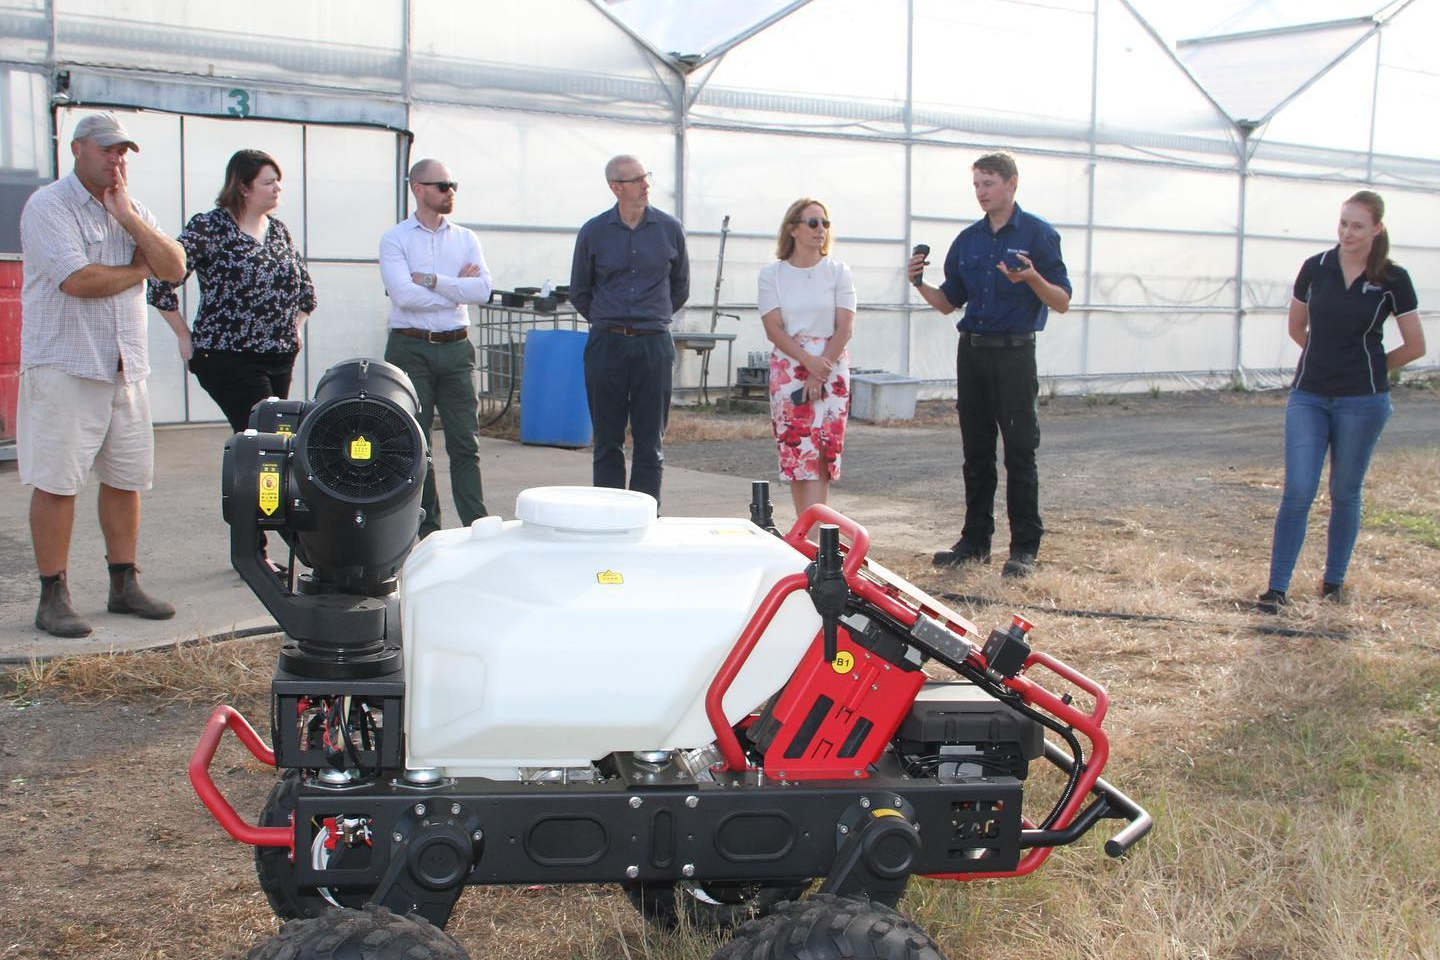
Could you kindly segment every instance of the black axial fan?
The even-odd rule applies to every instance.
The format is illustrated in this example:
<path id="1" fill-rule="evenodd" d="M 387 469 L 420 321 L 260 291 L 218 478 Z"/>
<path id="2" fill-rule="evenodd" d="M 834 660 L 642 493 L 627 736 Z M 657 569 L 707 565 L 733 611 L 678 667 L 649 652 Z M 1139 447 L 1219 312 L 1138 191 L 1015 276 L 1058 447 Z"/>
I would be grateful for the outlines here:
<path id="1" fill-rule="evenodd" d="M 395 576 L 413 544 L 422 516 L 419 503 L 430 458 L 416 417 L 419 404 L 413 386 L 401 369 L 380 361 L 354 359 L 332 366 L 319 381 L 314 400 L 297 406 L 293 401 L 266 401 L 256 406 L 251 422 L 257 426 L 227 441 L 222 476 L 222 510 L 231 528 L 232 563 L 293 642 L 282 656 L 286 668 L 297 673 L 325 676 L 370 676 L 393 668 L 399 657 L 394 599 Z M 310 572 L 298 581 L 298 591 L 278 579 L 261 554 L 265 529 L 278 532 Z"/>

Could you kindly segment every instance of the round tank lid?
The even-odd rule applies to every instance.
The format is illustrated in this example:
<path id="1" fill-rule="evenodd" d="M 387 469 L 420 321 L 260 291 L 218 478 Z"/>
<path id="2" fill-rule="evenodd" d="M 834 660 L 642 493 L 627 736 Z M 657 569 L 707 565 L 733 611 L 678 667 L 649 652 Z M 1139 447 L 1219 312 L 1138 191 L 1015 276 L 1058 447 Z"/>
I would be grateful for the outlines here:
<path id="1" fill-rule="evenodd" d="M 653 497 L 641 492 L 617 489 L 573 486 L 553 486 L 526 489 L 517 496 L 516 516 L 525 523 L 559 529 L 589 532 L 621 532 L 642 529 L 653 523 L 657 515 L 657 504 Z"/>

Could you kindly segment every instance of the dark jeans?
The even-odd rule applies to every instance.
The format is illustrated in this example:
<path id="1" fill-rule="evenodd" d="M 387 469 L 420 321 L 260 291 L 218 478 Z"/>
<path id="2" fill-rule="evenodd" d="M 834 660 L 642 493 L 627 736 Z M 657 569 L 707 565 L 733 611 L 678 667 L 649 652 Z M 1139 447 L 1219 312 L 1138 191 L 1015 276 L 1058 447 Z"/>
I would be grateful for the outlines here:
<path id="1" fill-rule="evenodd" d="M 411 379 L 420 402 L 419 424 L 429 449 L 435 416 L 438 411 L 444 433 L 453 495 L 461 524 L 465 526 L 486 515 L 478 453 L 478 426 L 477 395 L 473 376 L 475 351 L 468 338 L 446 343 L 437 343 L 389 333 L 384 360 L 401 368 Z M 441 528 L 441 512 L 433 471 L 427 471 L 422 492 L 421 505 L 426 514 L 418 532 L 422 538 Z"/>
<path id="2" fill-rule="evenodd" d="M 220 407 L 233 431 L 239 433 L 247 428 L 250 414 L 255 404 L 269 397 L 288 398 L 296 353 L 262 353 L 195 349 L 188 367 L 203 388 Z"/>
<path id="3" fill-rule="evenodd" d="M 593 457 L 593 484 L 599 487 L 626 488 L 626 477 L 623 445 L 628 420 L 633 444 L 629 489 L 649 493 L 659 502 L 663 468 L 662 438 L 667 424 L 671 399 L 674 346 L 668 330 L 633 337 L 592 327 L 584 352 L 586 386 L 594 436 Z"/>
<path id="4" fill-rule="evenodd" d="M 1036 404 L 1038 388 L 1034 343 L 1000 347 L 976 347 L 962 341 L 957 350 L 957 405 L 963 445 L 966 511 L 962 542 L 988 552 L 994 531 L 994 501 L 997 485 L 996 440 L 1003 437 L 1007 486 L 1006 497 L 1011 536 L 1010 551 L 1036 554 L 1044 531 L 1038 507 L 1038 476 L 1036 457 L 1040 436 Z"/>

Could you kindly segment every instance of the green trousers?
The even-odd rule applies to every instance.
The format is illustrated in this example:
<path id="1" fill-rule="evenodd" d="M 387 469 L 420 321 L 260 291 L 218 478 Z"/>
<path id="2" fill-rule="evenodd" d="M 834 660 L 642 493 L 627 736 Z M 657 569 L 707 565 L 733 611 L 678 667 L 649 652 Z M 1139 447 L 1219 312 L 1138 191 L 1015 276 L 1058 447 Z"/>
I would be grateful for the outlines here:
<path id="1" fill-rule="evenodd" d="M 477 397 L 473 376 L 476 351 L 468 338 L 446 343 L 431 343 L 391 332 L 388 337 L 384 360 L 400 368 L 411 378 L 420 402 L 419 422 L 429 450 L 434 418 L 438 411 L 445 438 L 445 448 L 449 461 L 452 492 L 461 524 L 467 526 L 474 520 L 487 514 L 483 496 L 477 437 Z M 418 532 L 421 538 L 441 528 L 441 513 L 433 471 L 427 471 L 422 496 L 422 507 L 426 513 Z"/>

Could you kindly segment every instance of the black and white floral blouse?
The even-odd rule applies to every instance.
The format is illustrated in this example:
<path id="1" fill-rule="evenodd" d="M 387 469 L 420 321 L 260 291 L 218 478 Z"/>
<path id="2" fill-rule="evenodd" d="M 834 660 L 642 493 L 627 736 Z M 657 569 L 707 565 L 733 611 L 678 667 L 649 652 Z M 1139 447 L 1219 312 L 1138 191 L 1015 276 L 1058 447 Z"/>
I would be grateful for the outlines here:
<path id="1" fill-rule="evenodd" d="M 187 271 L 197 273 L 201 302 L 192 322 L 192 344 L 196 350 L 230 351 L 260 353 L 295 353 L 299 347 L 294 328 L 297 314 L 314 312 L 316 304 L 314 287 L 307 269 L 283 223 L 271 216 L 263 244 L 241 230 L 228 210 L 219 207 L 192 217 L 177 239 L 187 255 Z M 152 279 L 148 281 L 148 302 L 160 310 L 178 310 L 177 285 Z"/>

